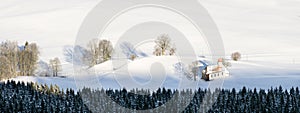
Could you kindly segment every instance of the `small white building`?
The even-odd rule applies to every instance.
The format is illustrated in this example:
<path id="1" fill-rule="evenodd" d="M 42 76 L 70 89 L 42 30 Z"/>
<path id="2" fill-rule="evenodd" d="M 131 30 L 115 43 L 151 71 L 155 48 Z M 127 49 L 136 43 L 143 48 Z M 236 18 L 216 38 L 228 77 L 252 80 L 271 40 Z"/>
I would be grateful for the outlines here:
<path id="1" fill-rule="evenodd" d="M 217 79 L 222 77 L 229 76 L 230 73 L 229 72 L 223 64 L 222 61 L 223 63 L 222 59 L 218 59 L 218 61 L 217 65 L 211 65 L 205 66 L 207 67 L 203 69 L 202 72 L 202 79 L 209 81 L 210 80 Z"/>

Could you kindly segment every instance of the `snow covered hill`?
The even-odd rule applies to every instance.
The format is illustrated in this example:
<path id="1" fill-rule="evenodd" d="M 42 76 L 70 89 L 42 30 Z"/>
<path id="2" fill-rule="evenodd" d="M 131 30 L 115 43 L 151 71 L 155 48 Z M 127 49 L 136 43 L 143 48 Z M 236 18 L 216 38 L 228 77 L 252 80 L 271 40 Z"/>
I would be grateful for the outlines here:
<path id="1" fill-rule="evenodd" d="M 124 87 L 129 89 L 138 88 L 146 88 L 154 90 L 159 87 L 164 87 L 174 89 L 180 88 L 180 80 L 187 78 L 179 74 L 176 74 L 174 66 L 179 60 L 175 57 L 167 56 L 161 57 L 151 57 L 143 58 L 128 62 L 128 64 L 116 70 L 113 69 L 114 66 L 113 61 L 108 61 L 102 64 L 97 65 L 89 70 L 92 72 L 87 76 L 70 76 L 66 78 L 62 78 L 56 77 L 57 78 L 47 77 L 31 77 L 23 76 L 11 79 L 18 81 L 37 82 L 43 84 L 56 84 L 64 89 L 69 88 L 77 89 L 85 85 L 85 87 L 100 88 L 105 88 L 109 89 L 112 88 L 119 89 Z M 266 89 L 272 87 L 280 86 L 280 85 L 284 88 L 289 88 L 299 86 L 300 80 L 300 69 L 298 69 L 299 65 L 284 65 L 281 63 L 277 64 L 272 62 L 263 62 L 252 58 L 251 60 L 247 61 L 231 61 L 233 67 L 229 67 L 230 76 L 223 79 L 219 79 L 207 82 L 200 79 L 195 87 L 207 88 L 211 85 L 221 82 L 223 83 L 218 87 L 229 88 L 234 88 L 239 89 L 245 86 L 252 88 L 259 88 Z M 84 82 L 86 83 L 79 83 Z"/>
<path id="2" fill-rule="evenodd" d="M 218 27 L 224 42 L 227 57 L 233 52 L 238 51 L 242 53 L 242 60 L 237 62 L 231 62 L 233 66 L 229 68 L 231 76 L 224 79 L 223 87 L 228 88 L 234 87 L 239 88 L 243 86 L 265 88 L 281 85 L 287 88 L 300 85 L 300 71 L 298 67 L 300 66 L 300 47 L 298 43 L 300 42 L 300 16 L 300 0 L 229 0 L 225 1 L 219 0 L 198 0 L 206 8 Z M 0 0 L 0 42 L 7 40 L 17 41 L 22 45 L 25 41 L 36 42 L 39 46 L 41 52 L 40 59 L 44 61 L 48 61 L 55 57 L 59 57 L 63 62 L 63 73 L 69 77 L 65 78 L 27 77 L 21 77 L 13 78 L 13 80 L 26 81 L 35 81 L 44 84 L 57 84 L 64 89 L 69 88 L 76 88 L 76 79 L 74 75 L 73 65 L 63 60 L 64 58 L 63 50 L 65 46 L 73 46 L 75 42 L 77 33 L 82 21 L 88 13 L 100 0 L 45 0 L 41 1 L 37 0 Z M 151 78 L 149 74 L 153 65 L 165 67 L 163 71 L 167 74 L 169 87 L 176 87 L 179 78 L 174 73 L 172 67 L 178 60 L 174 58 L 165 57 L 161 58 L 150 57 L 145 58 L 134 61 L 128 63 L 128 70 L 131 74 L 133 79 L 142 86 L 148 82 Z M 113 65 L 113 61 L 109 61 L 93 67 L 99 81 L 107 87 L 119 88 L 120 87 L 115 80 Z M 206 87 L 219 80 L 208 82 L 201 81 L 198 85 Z M 134 84 L 128 83 L 127 85 L 130 89 Z M 128 77 L 122 80 L 127 81 Z M 152 85 L 160 85 L 154 83 Z M 147 47 L 148 49 L 153 47 Z"/>

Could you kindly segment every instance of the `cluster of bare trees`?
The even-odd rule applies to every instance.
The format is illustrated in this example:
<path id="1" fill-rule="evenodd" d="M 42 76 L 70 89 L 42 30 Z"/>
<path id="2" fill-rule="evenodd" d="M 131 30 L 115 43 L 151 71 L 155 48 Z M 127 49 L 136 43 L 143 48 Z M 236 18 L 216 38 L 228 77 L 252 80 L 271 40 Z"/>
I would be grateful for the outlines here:
<path id="1" fill-rule="evenodd" d="M 172 48 L 171 44 L 171 40 L 169 36 L 170 35 L 164 34 L 163 34 L 159 36 L 158 37 L 155 41 L 156 45 L 155 45 L 153 54 L 157 56 L 170 55 L 174 55 L 176 50 L 177 49 L 173 46 Z"/>
<path id="2" fill-rule="evenodd" d="M 190 63 L 188 70 L 189 74 L 187 74 L 191 77 L 190 78 L 196 81 L 197 79 L 198 74 L 199 76 L 199 69 L 198 65 L 199 65 L 198 61 L 194 61 L 194 63 L 193 61 L 191 65 Z"/>
<path id="3" fill-rule="evenodd" d="M 60 61 L 59 58 L 55 57 L 57 58 L 51 59 L 50 59 L 48 64 L 47 62 L 40 60 L 38 63 L 38 64 L 37 68 L 35 72 L 35 75 L 48 77 L 51 76 L 55 77 L 59 76 L 59 75 L 62 70 L 62 66 Z"/>
<path id="4" fill-rule="evenodd" d="M 5 41 L 0 44 L 0 79 L 6 79 L 4 78 L 14 77 L 18 75 L 22 75 L 29 76 L 34 74 L 34 70 L 36 69 L 36 66 L 38 59 L 39 52 L 38 47 L 35 43 L 30 43 L 30 45 L 27 41 L 24 46 L 19 47 L 17 43 L 18 42 L 9 41 Z"/>
<path id="5" fill-rule="evenodd" d="M 103 39 L 105 40 L 91 39 L 87 45 L 88 48 L 87 48 L 77 45 L 73 47 L 69 46 L 65 46 L 64 49 L 64 54 L 67 62 L 69 62 L 78 65 L 89 66 L 89 67 L 99 64 L 108 60 L 111 59 L 112 51 L 113 53 L 113 48 L 112 43 L 108 40 Z"/>
<path id="6" fill-rule="evenodd" d="M 98 41 L 98 39 L 94 39 L 90 41 L 88 45 L 89 49 L 88 50 L 91 56 L 90 62 L 90 66 L 92 66 L 98 64 L 99 64 L 106 61 L 110 59 L 113 51 L 113 47 L 111 42 L 108 40 L 104 40 L 106 39 Z"/>
<path id="7" fill-rule="evenodd" d="M 18 51 L 18 55 L 19 63 L 18 61 L 19 71 L 20 71 L 19 75 L 22 75 L 29 76 L 34 74 L 34 70 L 36 69 L 36 65 L 39 58 L 38 56 L 39 54 L 38 46 L 34 43 L 29 44 L 27 41 L 25 44 L 25 46 L 21 47 L 20 51 Z"/>
<path id="8" fill-rule="evenodd" d="M 78 65 L 85 65 L 90 67 L 104 62 L 110 59 L 112 55 L 113 51 L 113 47 L 111 42 L 110 41 L 105 39 L 101 40 L 95 39 L 91 39 L 93 40 L 90 40 L 87 46 L 89 48 L 85 48 L 77 45 L 73 47 L 67 47 L 67 45 L 64 49 L 64 54 L 66 58 L 66 61 Z M 155 41 L 156 45 L 155 45 L 153 54 L 157 56 L 170 55 L 174 55 L 176 51 L 176 50 L 175 46 L 172 46 L 171 40 L 168 34 L 161 34 Z M 121 49 L 122 47 L 122 52 L 128 57 L 126 58 L 133 60 L 138 57 L 137 52 L 133 45 L 127 42 L 125 42 L 120 45 Z"/>
<path id="9" fill-rule="evenodd" d="M 0 78 L 2 79 L 9 78 L 6 76 L 11 76 L 13 77 L 17 75 L 17 71 L 18 57 L 17 59 L 18 49 L 17 44 L 16 42 L 6 41 L 7 42 L 2 42 L 0 45 Z"/>
<path id="10" fill-rule="evenodd" d="M 59 59 L 60 58 L 55 57 L 57 58 L 51 59 L 50 59 L 49 63 L 52 73 L 53 76 L 56 77 L 58 76 L 58 71 L 59 73 L 62 69 L 61 63 Z"/>

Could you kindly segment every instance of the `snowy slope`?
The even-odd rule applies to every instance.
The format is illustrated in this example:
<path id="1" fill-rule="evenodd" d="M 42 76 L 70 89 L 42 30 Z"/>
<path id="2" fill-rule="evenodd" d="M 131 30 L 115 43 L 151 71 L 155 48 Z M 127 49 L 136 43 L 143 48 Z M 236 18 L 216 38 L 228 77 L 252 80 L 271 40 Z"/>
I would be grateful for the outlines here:
<path id="1" fill-rule="evenodd" d="M 298 43 L 300 42 L 300 11 L 300 0 L 228 0 L 224 1 L 220 0 L 198 0 L 208 11 L 217 25 L 224 41 L 225 50 L 227 57 L 233 52 L 240 51 L 243 56 L 242 61 L 236 62 L 232 62 L 232 66 L 229 69 L 232 75 L 224 81 L 223 87 L 228 88 L 234 87 L 239 88 L 245 85 L 249 87 L 267 88 L 273 86 L 283 85 L 285 87 L 300 86 L 300 72 L 298 68 L 300 64 L 300 47 Z M 84 18 L 87 14 L 100 0 L 45 0 L 41 1 L 37 0 L 0 0 L 0 41 L 9 40 L 15 40 L 22 44 L 26 41 L 35 42 L 39 45 L 41 52 L 40 59 L 46 61 L 57 56 L 63 61 L 63 47 L 69 45 L 74 45 L 77 32 Z M 137 82 L 142 84 L 147 82 L 151 77 L 148 76 L 150 67 L 156 60 L 160 60 L 166 69 L 166 72 L 169 78 L 169 83 L 176 83 L 178 79 L 173 73 L 171 67 L 177 61 L 172 58 L 163 58 L 159 59 L 151 58 L 139 59 L 129 63 L 128 68 L 133 77 Z M 63 88 L 76 88 L 73 72 L 73 65 L 67 62 L 63 62 L 63 70 L 66 75 L 71 75 L 66 78 L 23 77 L 14 78 L 14 80 L 31 81 L 35 81 L 49 84 L 54 83 Z M 120 86 L 116 83 L 114 74 L 113 75 L 112 61 L 110 61 L 94 67 L 97 78 L 107 86 L 104 87 L 112 87 L 119 88 Z M 201 81 L 199 85 L 207 87 L 209 83 Z M 134 84 L 127 83 L 128 87 L 133 87 Z M 146 49 L 153 48 L 147 46 Z M 170 87 L 176 87 L 171 84 Z M 124 78 L 125 81 L 129 78 Z"/>
<path id="2" fill-rule="evenodd" d="M 174 64 L 180 62 L 177 57 L 173 56 L 155 56 L 151 57 L 148 57 L 137 59 L 133 61 L 129 61 L 126 65 L 122 65 L 122 67 L 113 69 L 119 65 L 114 65 L 114 63 L 118 63 L 118 61 L 107 61 L 101 64 L 96 65 L 88 70 L 89 75 L 83 76 L 68 76 L 67 78 L 51 77 L 29 77 L 23 76 L 11 79 L 17 81 L 33 82 L 37 82 L 43 84 L 56 84 L 60 87 L 64 89 L 69 88 L 77 89 L 77 85 L 80 89 L 81 87 L 104 88 L 117 88 L 115 89 L 126 88 L 130 89 L 139 88 L 145 88 L 155 90 L 159 87 L 163 87 L 175 89 L 179 88 L 180 78 L 186 80 L 185 76 L 179 74 L 175 72 Z"/>
<path id="3" fill-rule="evenodd" d="M 89 70 L 94 71 L 87 76 L 80 76 L 78 77 L 70 76 L 66 78 L 58 78 L 36 77 L 19 77 L 12 79 L 18 81 L 30 81 L 37 82 L 43 84 L 58 84 L 62 89 L 71 88 L 76 89 L 82 87 L 83 84 L 85 87 L 100 88 L 114 88 L 119 89 L 124 87 L 129 89 L 138 88 L 146 88 L 154 90 L 159 87 L 165 87 L 175 89 L 181 88 L 180 80 L 185 79 L 185 77 L 181 75 L 175 73 L 175 69 L 174 66 L 178 61 L 176 57 L 165 56 L 163 57 L 151 57 L 139 59 L 134 61 L 128 62 L 128 65 L 125 65 L 117 70 L 113 70 L 113 61 L 108 61 L 102 64 L 97 65 Z M 216 84 L 223 80 L 224 80 L 223 84 L 218 87 L 226 88 L 235 88 L 239 89 L 245 86 L 252 88 L 261 88 L 266 89 L 272 87 L 280 86 L 280 85 L 284 88 L 289 88 L 299 86 L 300 80 L 300 69 L 298 68 L 300 65 L 296 64 L 292 65 L 285 65 L 281 63 L 265 62 L 253 59 L 246 61 L 247 60 L 237 61 L 231 61 L 232 65 L 229 69 L 230 73 L 230 76 L 223 79 L 215 80 L 208 82 L 202 80 L 201 79 L 196 87 L 208 88 L 210 84 Z M 125 71 L 121 68 L 129 69 Z M 81 87 L 76 87 L 79 85 Z M 152 69 L 156 71 L 150 70 Z"/>
<path id="4" fill-rule="evenodd" d="M 151 57 L 148 57 L 137 59 L 133 61 L 129 61 L 125 64 L 123 64 L 119 65 L 119 61 L 108 61 L 98 65 L 94 66 L 91 70 L 95 71 L 95 73 L 99 78 L 99 82 L 103 87 L 108 88 L 122 88 L 124 87 L 129 89 L 138 88 L 146 88 L 150 89 L 154 88 L 154 90 L 159 87 L 177 88 L 179 83 L 179 80 L 181 76 L 175 73 L 175 71 L 174 64 L 179 62 L 179 60 L 174 56 L 162 56 L 160 57 L 155 56 Z M 113 86 L 118 86 L 116 87 L 111 87 Z M 118 68 L 115 67 L 120 67 Z"/>
<path id="5" fill-rule="evenodd" d="M 242 88 L 242 86 L 246 86 L 250 88 L 261 88 L 266 89 L 271 87 L 282 86 L 285 88 L 289 88 L 299 86 L 300 84 L 300 76 L 299 78 L 300 73 L 299 64 L 287 64 L 272 62 L 268 62 L 256 60 L 251 59 L 253 60 L 245 61 L 240 61 L 236 62 L 232 61 L 232 67 L 229 68 L 230 73 L 231 73 L 230 77 L 226 78 L 223 85 L 224 88 L 231 88 L 233 87 L 238 88 Z"/>

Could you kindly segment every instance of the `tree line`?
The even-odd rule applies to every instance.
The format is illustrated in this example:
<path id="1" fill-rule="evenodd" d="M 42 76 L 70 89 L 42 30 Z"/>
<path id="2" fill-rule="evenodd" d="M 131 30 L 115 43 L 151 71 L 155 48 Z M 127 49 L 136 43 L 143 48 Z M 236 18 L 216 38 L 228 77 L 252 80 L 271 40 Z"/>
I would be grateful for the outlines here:
<path id="1" fill-rule="evenodd" d="M 281 86 L 277 88 L 271 88 L 267 90 L 261 89 L 248 89 L 244 87 L 240 90 L 230 89 L 218 89 L 214 92 L 212 92 L 208 89 L 188 90 L 175 90 L 160 88 L 156 91 L 152 92 L 148 90 L 142 89 L 129 90 L 123 89 L 118 90 L 104 89 L 96 89 L 84 88 L 76 92 L 71 89 L 61 90 L 57 85 L 41 85 L 34 83 L 27 83 L 21 82 L 9 81 L 0 85 L 0 111 L 3 112 L 116 112 L 120 113 L 125 112 L 146 112 L 142 110 L 148 110 L 153 113 L 180 112 L 185 112 L 189 113 L 198 112 L 207 112 L 212 113 L 217 112 L 240 113 L 246 113 L 259 112 L 264 113 L 285 112 L 300 113 L 300 95 L 298 87 L 284 90 Z"/>
<path id="2" fill-rule="evenodd" d="M 108 40 L 103 39 L 105 40 L 91 39 L 93 40 L 90 40 L 86 47 L 78 46 L 80 45 L 75 45 L 74 47 L 66 46 L 64 48 L 64 53 L 66 61 L 74 64 L 79 65 L 91 67 L 98 64 L 102 63 L 110 59 L 112 55 L 113 49 L 112 43 Z"/>
<path id="3" fill-rule="evenodd" d="M 56 86 L 39 85 L 35 83 L 29 83 L 25 84 L 24 82 L 6 81 L 8 82 L 4 84 L 0 84 L 0 112 L 9 113 L 23 112 L 40 113 L 46 113 L 51 112 L 49 113 L 60 112 L 82 112 L 87 113 L 91 112 L 88 108 L 83 102 L 81 98 L 80 93 L 75 94 L 74 90 L 69 89 L 65 90 L 67 91 L 61 90 Z"/>
<path id="4" fill-rule="evenodd" d="M 36 61 L 37 63 L 39 56 L 38 58 L 39 52 L 38 47 L 36 43 L 30 43 L 26 42 L 24 45 L 20 46 L 18 46 L 17 42 L 7 41 L 0 43 L 0 78 L 2 79 L 6 79 L 8 78 L 22 75 L 27 76 L 33 75 L 36 68 Z"/>
<path id="5" fill-rule="evenodd" d="M 112 43 L 109 40 L 105 39 L 100 40 L 96 39 L 91 39 L 85 47 L 78 45 L 73 46 L 75 47 L 65 46 L 64 49 L 64 54 L 67 62 L 69 62 L 73 63 L 77 65 L 81 65 L 91 67 L 93 66 L 104 62 L 110 60 L 113 54 L 114 50 Z M 157 56 L 174 55 L 175 55 L 176 49 L 174 44 L 172 44 L 171 39 L 168 34 L 161 34 L 154 41 L 155 45 L 153 49 L 153 55 Z M 139 57 L 142 56 L 147 56 L 142 52 L 136 50 L 135 46 L 129 42 L 123 42 L 119 45 L 122 50 L 122 53 L 130 60 L 134 60 Z"/>
<path id="6" fill-rule="evenodd" d="M 39 49 L 36 43 L 31 43 L 27 42 L 23 45 L 18 45 L 18 43 L 14 41 L 4 41 L 0 43 L 0 80 L 7 79 L 18 76 L 26 76 L 41 75 L 42 72 L 37 72 L 38 69 L 38 71 L 42 71 L 45 73 L 42 75 L 51 75 L 49 71 L 52 71 L 53 76 L 57 76 L 59 71 L 61 71 L 61 64 L 58 58 L 51 59 L 49 64 L 45 62 L 42 62 L 42 61 L 38 63 L 39 59 L 39 53 L 40 55 Z"/>

